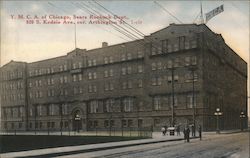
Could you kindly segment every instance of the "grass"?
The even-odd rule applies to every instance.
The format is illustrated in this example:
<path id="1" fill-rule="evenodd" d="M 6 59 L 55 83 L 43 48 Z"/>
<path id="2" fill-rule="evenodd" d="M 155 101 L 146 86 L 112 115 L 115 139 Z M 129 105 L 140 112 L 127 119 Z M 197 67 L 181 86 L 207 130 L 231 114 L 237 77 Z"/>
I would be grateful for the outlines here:
<path id="1" fill-rule="evenodd" d="M 18 151 L 22 151 L 38 149 L 49 148 L 57 147 L 70 146 L 83 145 L 100 143 L 113 142 L 124 141 L 142 139 L 146 137 L 131 137 L 111 136 L 58 136 L 52 135 L 48 136 L 44 135 L 0 135 L 0 153 L 14 152 Z"/>

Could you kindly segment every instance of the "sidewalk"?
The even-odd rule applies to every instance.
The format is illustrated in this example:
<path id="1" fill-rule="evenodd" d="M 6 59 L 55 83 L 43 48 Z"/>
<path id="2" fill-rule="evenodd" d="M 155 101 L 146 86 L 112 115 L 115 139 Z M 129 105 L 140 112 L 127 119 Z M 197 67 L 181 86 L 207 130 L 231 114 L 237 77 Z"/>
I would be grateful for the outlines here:
<path id="1" fill-rule="evenodd" d="M 140 145 L 157 143 L 161 142 L 165 142 L 178 141 L 183 140 L 183 135 L 179 136 L 173 136 L 165 135 L 167 136 L 162 136 L 161 132 L 154 132 L 153 134 L 153 138 L 151 139 L 145 139 L 128 141 L 114 142 L 108 143 L 92 144 L 88 145 L 72 146 L 53 148 L 41 149 L 17 152 L 13 152 L 1 154 L 1 158 L 20 157 L 18 158 L 25 157 L 31 157 L 35 158 L 42 157 L 51 157 L 67 155 L 90 152 L 102 150 L 113 149 L 117 148 L 133 146 Z"/>

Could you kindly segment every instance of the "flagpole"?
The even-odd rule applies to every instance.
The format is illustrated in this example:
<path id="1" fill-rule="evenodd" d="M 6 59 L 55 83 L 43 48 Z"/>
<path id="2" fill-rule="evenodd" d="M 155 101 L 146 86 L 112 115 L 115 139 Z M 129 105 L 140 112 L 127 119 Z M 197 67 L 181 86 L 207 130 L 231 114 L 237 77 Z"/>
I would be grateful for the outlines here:
<path id="1" fill-rule="evenodd" d="M 204 24 L 203 12 L 202 5 L 202 1 L 200 1 L 200 11 L 201 9 L 200 18 L 201 24 Z"/>

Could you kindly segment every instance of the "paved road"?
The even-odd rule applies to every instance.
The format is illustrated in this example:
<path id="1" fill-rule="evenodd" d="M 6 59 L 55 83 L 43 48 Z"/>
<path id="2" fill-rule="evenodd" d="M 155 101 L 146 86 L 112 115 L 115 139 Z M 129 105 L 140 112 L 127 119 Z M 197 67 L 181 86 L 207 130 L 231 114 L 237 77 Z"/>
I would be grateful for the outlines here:
<path id="1" fill-rule="evenodd" d="M 193 140 L 189 143 L 185 143 L 184 141 L 171 142 L 143 145 L 113 149 L 79 154 L 66 156 L 60 156 L 66 158 L 80 158 L 78 157 L 85 158 L 95 157 L 110 158 L 142 158 L 140 157 L 147 158 L 249 158 L 249 133 L 245 132 L 246 133 L 224 134 L 216 135 L 214 134 L 206 135 L 202 141 L 197 139 Z"/>

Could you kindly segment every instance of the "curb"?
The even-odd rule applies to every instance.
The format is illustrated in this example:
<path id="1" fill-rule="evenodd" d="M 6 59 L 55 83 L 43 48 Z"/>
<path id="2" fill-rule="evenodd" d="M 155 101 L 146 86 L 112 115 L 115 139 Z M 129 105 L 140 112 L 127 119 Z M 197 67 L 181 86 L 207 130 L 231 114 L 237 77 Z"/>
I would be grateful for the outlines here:
<path id="1" fill-rule="evenodd" d="M 91 149 L 87 149 L 72 151 L 63 152 L 53 153 L 44 154 L 40 155 L 24 156 L 19 156 L 15 158 L 39 158 L 50 157 L 63 156 L 75 154 L 91 152 L 104 150 L 120 148 L 124 147 L 128 147 L 140 145 L 152 144 L 166 142 L 180 141 L 185 139 L 183 138 L 177 138 L 179 139 L 164 140 L 160 140 L 147 142 L 137 143 L 122 145 L 112 146 L 106 147 L 102 147 Z M 199 137 L 193 137 L 189 139 L 195 139 Z"/>

